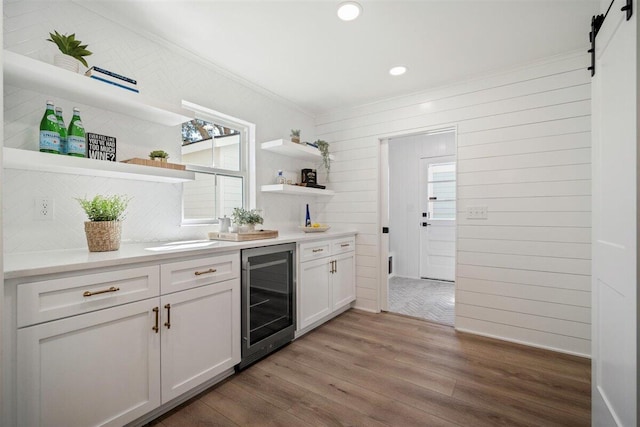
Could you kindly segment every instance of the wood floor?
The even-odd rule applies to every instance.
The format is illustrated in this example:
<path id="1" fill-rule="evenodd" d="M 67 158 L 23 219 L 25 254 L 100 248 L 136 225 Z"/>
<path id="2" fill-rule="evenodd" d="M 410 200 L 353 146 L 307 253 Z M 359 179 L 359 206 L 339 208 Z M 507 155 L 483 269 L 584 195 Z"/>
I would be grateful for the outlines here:
<path id="1" fill-rule="evenodd" d="M 590 426 L 590 361 L 581 358 L 456 332 L 450 327 L 388 313 L 374 314 L 351 310 L 153 422 L 157 427 L 212 426 L 459 426 Z"/>

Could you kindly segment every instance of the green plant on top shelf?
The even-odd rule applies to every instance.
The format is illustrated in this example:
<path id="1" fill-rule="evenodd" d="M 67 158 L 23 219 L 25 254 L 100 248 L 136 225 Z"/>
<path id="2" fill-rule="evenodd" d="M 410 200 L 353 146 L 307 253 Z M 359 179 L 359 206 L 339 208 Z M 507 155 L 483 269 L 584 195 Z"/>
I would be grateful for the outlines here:
<path id="1" fill-rule="evenodd" d="M 256 209 L 248 210 L 241 208 L 234 208 L 232 215 L 232 221 L 237 225 L 254 224 L 263 224 L 263 218 L 259 213 L 260 211 Z"/>
<path id="2" fill-rule="evenodd" d="M 301 131 L 298 129 L 291 129 L 291 132 L 290 137 L 292 142 L 300 143 L 300 135 Z"/>
<path id="3" fill-rule="evenodd" d="M 93 222 L 104 221 L 121 221 L 124 217 L 124 213 L 131 199 L 129 197 L 117 195 L 108 196 L 96 195 L 93 199 L 81 198 L 76 198 L 87 215 L 88 219 Z"/>
<path id="4" fill-rule="evenodd" d="M 86 67 L 89 67 L 84 57 L 86 56 L 93 55 L 91 51 L 87 50 L 88 44 L 83 45 L 81 41 L 75 39 L 75 33 L 68 36 L 65 34 L 62 35 L 54 30 L 54 33 L 49 33 L 51 37 L 46 40 L 57 45 L 61 53 L 72 57 L 76 59 Z"/>

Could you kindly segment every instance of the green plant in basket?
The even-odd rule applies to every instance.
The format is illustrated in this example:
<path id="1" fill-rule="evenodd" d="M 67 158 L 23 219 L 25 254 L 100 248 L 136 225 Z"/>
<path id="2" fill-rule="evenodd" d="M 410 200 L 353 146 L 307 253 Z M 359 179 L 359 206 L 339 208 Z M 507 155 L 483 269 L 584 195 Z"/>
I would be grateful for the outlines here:
<path id="1" fill-rule="evenodd" d="M 241 208 L 234 208 L 232 215 L 232 221 L 237 225 L 254 224 L 263 224 L 263 219 L 258 210 L 254 209 L 248 210 Z"/>
<path id="2" fill-rule="evenodd" d="M 89 221 L 97 222 L 100 221 L 121 221 L 124 217 L 124 213 L 131 199 L 125 196 L 116 195 L 108 196 L 96 195 L 93 199 L 81 198 L 76 198 L 87 215 Z"/>
<path id="3" fill-rule="evenodd" d="M 87 56 L 92 55 L 92 52 L 87 50 L 88 44 L 83 45 L 81 41 L 75 39 L 75 33 L 70 35 L 63 34 L 63 35 L 54 30 L 54 33 L 49 33 L 51 37 L 46 40 L 55 43 L 58 47 L 61 53 L 72 57 L 76 59 L 86 67 L 89 67 L 84 57 Z"/>

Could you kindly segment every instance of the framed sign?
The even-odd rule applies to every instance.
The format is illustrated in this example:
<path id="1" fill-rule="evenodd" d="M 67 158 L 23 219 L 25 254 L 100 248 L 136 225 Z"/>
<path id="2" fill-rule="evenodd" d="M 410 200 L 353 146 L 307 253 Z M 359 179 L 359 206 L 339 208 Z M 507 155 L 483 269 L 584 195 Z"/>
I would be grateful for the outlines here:
<path id="1" fill-rule="evenodd" d="M 109 136 L 92 133 L 86 133 L 88 152 L 88 157 L 92 159 L 111 161 L 116 162 L 116 138 Z"/>

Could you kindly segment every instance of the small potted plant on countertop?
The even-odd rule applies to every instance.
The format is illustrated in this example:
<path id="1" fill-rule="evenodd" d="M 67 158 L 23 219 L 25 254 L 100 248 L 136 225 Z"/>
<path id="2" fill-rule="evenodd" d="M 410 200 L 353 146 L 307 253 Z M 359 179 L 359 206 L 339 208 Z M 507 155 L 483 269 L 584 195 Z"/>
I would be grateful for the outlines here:
<path id="1" fill-rule="evenodd" d="M 300 132 L 302 132 L 298 129 L 291 129 L 291 132 L 290 137 L 292 142 L 296 143 L 300 143 Z"/>
<path id="2" fill-rule="evenodd" d="M 121 222 L 124 217 L 124 213 L 131 198 L 124 196 L 116 195 L 108 196 L 96 195 L 93 199 L 81 198 L 76 199 L 84 210 L 89 220 L 84 223 L 88 247 L 90 252 L 95 252 L 114 251 L 119 249 L 121 237 Z"/>
<path id="3" fill-rule="evenodd" d="M 91 55 L 93 53 L 87 50 L 87 44 L 83 45 L 81 41 L 75 39 L 75 33 L 68 36 L 65 34 L 62 35 L 54 30 L 54 33 L 49 33 L 51 37 L 46 40 L 56 44 L 61 53 L 54 56 L 54 65 L 68 70 L 77 73 L 79 72 L 79 63 L 88 68 L 88 64 L 84 57 Z"/>
<path id="4" fill-rule="evenodd" d="M 238 226 L 238 232 L 250 232 L 255 230 L 255 224 L 263 224 L 263 218 L 259 213 L 260 211 L 255 209 L 249 210 L 242 208 L 234 208 L 232 215 L 232 219 L 234 223 Z M 246 225 L 246 228 L 240 228 Z"/>
<path id="5" fill-rule="evenodd" d="M 170 155 L 166 152 L 162 150 L 154 150 L 149 153 L 149 156 L 151 160 L 155 160 L 163 162 L 166 162 L 166 160 L 169 156 Z"/>

